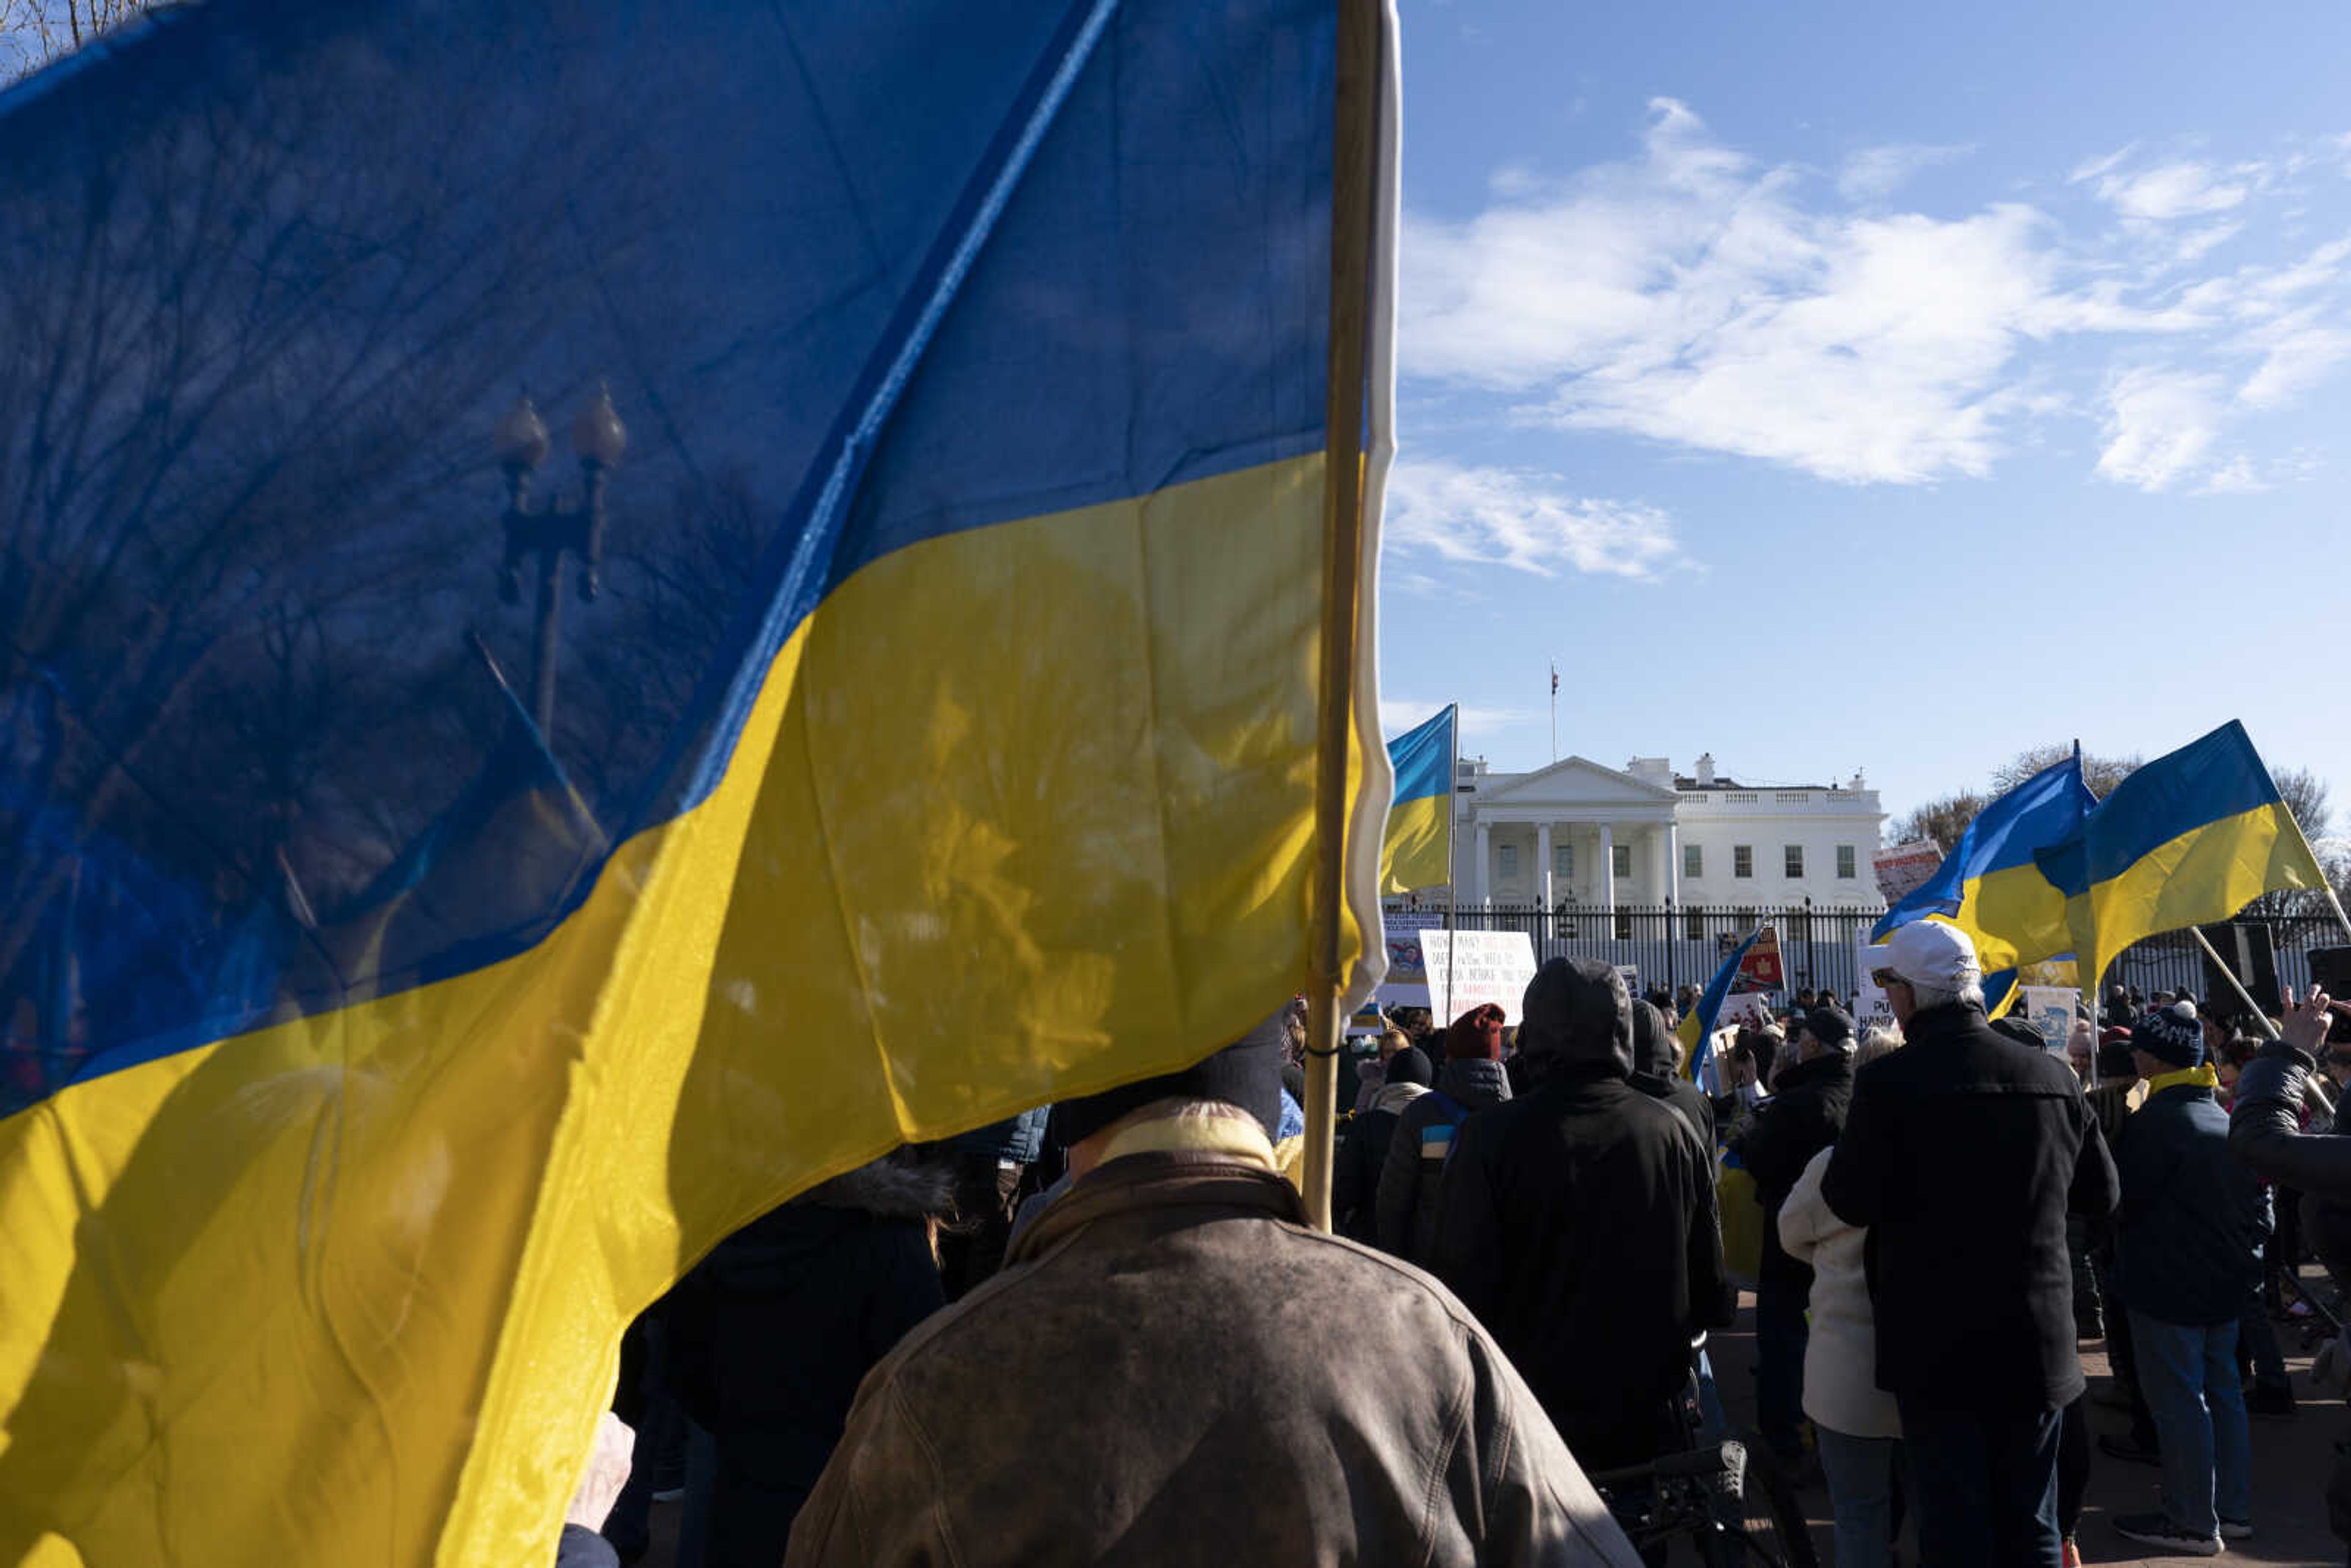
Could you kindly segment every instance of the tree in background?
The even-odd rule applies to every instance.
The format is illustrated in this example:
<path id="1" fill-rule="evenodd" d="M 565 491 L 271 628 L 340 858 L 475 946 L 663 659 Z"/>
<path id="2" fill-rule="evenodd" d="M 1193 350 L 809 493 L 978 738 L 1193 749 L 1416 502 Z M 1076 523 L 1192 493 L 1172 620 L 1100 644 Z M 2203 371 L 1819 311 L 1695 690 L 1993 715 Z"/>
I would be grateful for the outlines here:
<path id="1" fill-rule="evenodd" d="M 78 49 L 111 28 L 152 7 L 158 0 L 0 0 L 0 84 L 11 81 Z"/>
<path id="2" fill-rule="evenodd" d="M 1992 771 L 1989 791 L 1981 794 L 1970 788 L 1929 800 L 1894 822 L 1891 831 L 1894 843 L 1932 839 L 1948 852 L 1980 811 L 1993 800 L 2029 778 L 2069 758 L 2073 752 L 2073 744 L 2053 742 L 2027 748 Z M 2084 778 L 2092 791 L 2102 799 L 2143 763 L 2138 756 L 2111 758 L 2085 753 L 2083 759 Z"/>

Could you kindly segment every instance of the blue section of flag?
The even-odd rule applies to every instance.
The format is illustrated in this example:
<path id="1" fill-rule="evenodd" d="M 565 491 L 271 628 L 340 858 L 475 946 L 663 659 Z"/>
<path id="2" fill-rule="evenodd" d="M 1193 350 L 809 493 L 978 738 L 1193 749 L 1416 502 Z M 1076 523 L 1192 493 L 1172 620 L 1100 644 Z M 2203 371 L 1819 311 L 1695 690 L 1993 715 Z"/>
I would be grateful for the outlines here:
<path id="1" fill-rule="evenodd" d="M 1970 884 L 1995 872 L 2033 865 L 2035 851 L 2058 842 L 2073 833 L 2097 800 L 2083 782 L 2078 753 L 2031 777 L 1991 803 L 1976 817 L 1931 877 L 1891 907 L 1872 930 L 1872 941 L 1882 941 L 1897 927 L 1932 915 L 1959 916 Z"/>
<path id="2" fill-rule="evenodd" d="M 1395 780 L 1393 806 L 1414 800 L 1449 795 L 1458 747 L 1456 732 L 1457 706 L 1449 706 L 1435 716 L 1387 744 Z"/>
<path id="3" fill-rule="evenodd" d="M 2115 789 L 2070 841 L 2052 846 L 2037 858 L 2043 873 L 2069 898 L 2085 894 L 2093 885 L 2116 879 L 2155 850 L 2199 829 L 2281 801 L 2282 797 L 2241 723 L 2233 720 L 2193 742 L 2137 769 Z"/>
<path id="4" fill-rule="evenodd" d="M 1706 988 L 1690 1017 L 1684 1020 L 1678 1032 L 1686 1049 L 1687 1076 L 1696 1082 L 1710 1056 L 1712 1036 L 1718 1026 L 1719 1016 L 1736 981 L 1740 964 L 1761 936 L 1761 926 L 1746 937 L 1722 964 Z"/>

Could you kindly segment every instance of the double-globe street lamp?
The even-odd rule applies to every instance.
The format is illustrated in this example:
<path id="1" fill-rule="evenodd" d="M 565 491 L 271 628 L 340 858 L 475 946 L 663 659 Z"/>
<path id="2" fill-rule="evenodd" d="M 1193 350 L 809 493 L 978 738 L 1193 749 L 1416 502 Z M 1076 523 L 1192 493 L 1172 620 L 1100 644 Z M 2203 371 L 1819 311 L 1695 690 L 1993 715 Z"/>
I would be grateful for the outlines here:
<path id="1" fill-rule="evenodd" d="M 580 505 L 568 507 L 552 496 L 536 511 L 529 507 L 530 475 L 549 455 L 549 434 L 526 392 L 497 423 L 493 434 L 495 450 L 507 478 L 510 497 L 502 520 L 506 546 L 499 578 L 499 598 L 508 605 L 520 602 L 520 563 L 534 555 L 538 565 L 533 716 L 543 737 L 551 745 L 564 552 L 579 555 L 583 567 L 578 591 L 582 601 L 593 601 L 598 592 L 603 528 L 605 476 L 621 462 L 626 448 L 626 433 L 605 386 L 580 409 L 571 426 L 572 444 L 583 472 L 584 490 Z"/>

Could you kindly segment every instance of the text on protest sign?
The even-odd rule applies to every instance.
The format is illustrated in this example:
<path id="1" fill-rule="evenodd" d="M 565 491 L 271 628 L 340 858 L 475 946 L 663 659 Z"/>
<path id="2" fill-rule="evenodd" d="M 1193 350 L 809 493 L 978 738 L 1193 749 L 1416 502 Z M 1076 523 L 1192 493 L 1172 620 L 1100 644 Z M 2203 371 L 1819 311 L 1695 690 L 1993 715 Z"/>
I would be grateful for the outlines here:
<path id="1" fill-rule="evenodd" d="M 1419 936 L 1432 1013 L 1440 1026 L 1489 1001 L 1500 1006 L 1508 1021 L 1519 1021 L 1525 988 L 1537 972 L 1531 938 L 1525 932 L 1451 932 L 1424 929 Z"/>

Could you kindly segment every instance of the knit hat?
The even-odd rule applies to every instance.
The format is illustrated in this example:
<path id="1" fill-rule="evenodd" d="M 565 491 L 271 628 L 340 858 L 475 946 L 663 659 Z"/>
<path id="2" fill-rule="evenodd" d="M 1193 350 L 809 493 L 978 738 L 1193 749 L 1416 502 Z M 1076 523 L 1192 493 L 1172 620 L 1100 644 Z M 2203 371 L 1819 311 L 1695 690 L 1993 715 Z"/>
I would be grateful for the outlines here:
<path id="1" fill-rule="evenodd" d="M 1433 1082 L 1434 1074 L 1428 1056 L 1417 1047 L 1407 1047 L 1392 1057 L 1386 1067 L 1385 1081 L 1386 1084 L 1411 1083 L 1427 1089 Z"/>
<path id="2" fill-rule="evenodd" d="M 2203 1030 L 2192 1002 L 2179 1002 L 2145 1016 L 2132 1030 L 2132 1047 L 2178 1068 L 2194 1068 L 2204 1061 Z"/>
<path id="3" fill-rule="evenodd" d="M 1848 1053 L 1856 1047 L 1854 1020 L 1842 1010 L 1833 1006 L 1813 1008 L 1803 1019 L 1802 1028 L 1824 1046 Z"/>
<path id="4" fill-rule="evenodd" d="M 1447 1028 L 1444 1038 L 1446 1060 L 1501 1060 L 1501 1033 L 1506 1015 L 1499 1005 L 1489 1002 L 1465 1012 Z"/>
<path id="5" fill-rule="evenodd" d="M 2101 1034 L 2096 1055 L 2096 1071 L 2100 1081 L 2128 1080 L 2137 1076 L 2132 1055 L 2132 1034 L 2129 1029 L 2117 1026 L 2109 1028 Z"/>
<path id="6" fill-rule="evenodd" d="M 1122 1085 L 1092 1095 L 1060 1102 L 1053 1112 L 1058 1134 L 1071 1146 L 1135 1111 L 1164 1098 L 1181 1097 L 1223 1101 L 1247 1111 L 1261 1124 L 1270 1139 L 1277 1134 L 1280 1118 L 1281 1070 L 1284 1064 L 1286 1040 L 1283 1015 L 1278 1011 L 1241 1038 L 1190 1067 Z"/>

